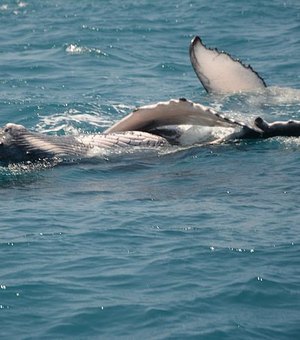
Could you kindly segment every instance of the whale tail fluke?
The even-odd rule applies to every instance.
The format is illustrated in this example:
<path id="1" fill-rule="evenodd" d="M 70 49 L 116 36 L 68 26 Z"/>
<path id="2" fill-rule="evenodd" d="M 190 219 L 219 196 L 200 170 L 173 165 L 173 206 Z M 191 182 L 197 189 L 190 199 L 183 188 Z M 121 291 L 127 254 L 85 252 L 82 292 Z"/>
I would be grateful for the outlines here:
<path id="1" fill-rule="evenodd" d="M 191 62 L 197 76 L 207 92 L 223 93 L 227 93 L 245 91 L 253 91 L 265 88 L 266 84 L 262 77 L 258 73 L 254 71 L 250 65 L 245 65 L 240 61 L 231 57 L 228 53 L 219 51 L 216 49 L 207 48 L 199 37 L 197 36 L 192 39 L 189 50 Z"/>

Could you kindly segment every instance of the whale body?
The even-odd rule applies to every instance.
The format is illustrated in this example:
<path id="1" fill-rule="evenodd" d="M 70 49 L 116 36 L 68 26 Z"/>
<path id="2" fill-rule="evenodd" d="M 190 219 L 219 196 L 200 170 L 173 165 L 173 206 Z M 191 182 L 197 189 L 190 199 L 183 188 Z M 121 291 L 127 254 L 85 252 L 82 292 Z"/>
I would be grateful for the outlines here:
<path id="1" fill-rule="evenodd" d="M 228 129 L 227 139 L 240 138 L 258 138 L 261 133 L 261 129 L 228 118 L 208 107 L 182 98 L 178 100 L 172 100 L 138 108 L 108 129 L 98 134 L 87 134 L 72 136 L 54 136 L 30 131 L 23 126 L 11 123 L 6 124 L 0 131 L 0 161 L 19 162 L 53 158 L 68 159 L 79 159 L 88 157 L 96 148 L 101 149 L 123 148 L 127 147 L 138 148 L 149 148 L 174 145 L 182 145 L 187 146 L 199 143 L 200 139 L 203 143 L 203 136 L 199 137 L 193 128 L 197 127 L 199 131 L 206 127 Z M 219 139 L 216 138 L 208 142 L 214 142 Z"/>
<path id="2" fill-rule="evenodd" d="M 141 107 L 132 112 L 103 133 L 95 134 L 87 134 L 72 136 L 54 136 L 30 131 L 23 126 L 11 123 L 6 124 L 0 131 L 0 161 L 10 163 L 33 161 L 45 159 L 77 160 L 84 159 L 92 155 L 95 149 L 134 148 L 154 148 L 175 145 L 191 146 L 197 144 L 214 144 L 237 139 L 252 139 L 267 138 L 277 136 L 300 136 L 300 121 L 294 121 L 269 123 L 259 117 L 251 124 L 247 124 L 228 118 L 209 107 L 183 99 L 173 100 Z M 195 133 L 207 128 L 220 128 L 229 132 L 221 137 L 216 136 L 212 139 L 203 142 L 203 136 Z"/>

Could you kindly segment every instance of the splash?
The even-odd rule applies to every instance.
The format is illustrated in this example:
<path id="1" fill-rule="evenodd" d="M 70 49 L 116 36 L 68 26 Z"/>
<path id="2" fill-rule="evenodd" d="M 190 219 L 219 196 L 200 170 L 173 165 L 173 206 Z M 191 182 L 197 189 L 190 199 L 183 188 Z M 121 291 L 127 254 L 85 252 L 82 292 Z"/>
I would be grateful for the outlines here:
<path id="1" fill-rule="evenodd" d="M 13 13 L 14 15 L 18 15 L 23 12 L 21 12 L 20 13 L 19 9 L 24 9 L 28 6 L 28 3 L 22 1 L 16 2 L 16 4 L 9 4 L 5 3 L 0 5 L 0 11 L 9 13 Z M 26 12 L 26 10 L 24 12 L 25 14 Z"/>
<path id="2" fill-rule="evenodd" d="M 91 48 L 83 46 L 80 46 L 76 44 L 71 44 L 67 46 L 65 50 L 68 54 L 74 55 L 87 54 L 93 54 L 98 55 L 107 56 L 107 54 L 101 50 L 97 48 Z"/>
<path id="3" fill-rule="evenodd" d="M 89 132 L 92 133 L 98 133 L 103 131 L 112 125 L 117 120 L 124 116 L 134 109 L 134 107 L 125 105 L 121 103 L 112 103 L 97 105 L 92 104 L 70 103 L 64 111 L 48 115 L 39 114 L 40 120 L 34 129 L 38 132 L 47 133 L 76 134 L 75 135 Z"/>
<path id="4" fill-rule="evenodd" d="M 59 164 L 62 164 L 62 160 L 58 159 L 45 160 L 46 159 L 35 162 L 9 163 L 11 164 L 0 164 L 0 188 L 6 187 L 6 185 L 10 186 L 11 184 L 16 185 L 21 185 L 26 184 L 33 182 L 40 177 L 40 173 L 56 166 Z"/>
<path id="5" fill-rule="evenodd" d="M 96 113 L 84 113 L 76 109 L 70 109 L 65 112 L 42 117 L 41 116 L 40 122 L 36 125 L 35 130 L 42 133 L 55 133 L 70 134 L 77 135 L 83 132 L 93 130 L 100 131 L 111 125 L 112 121 Z"/>
<path id="6" fill-rule="evenodd" d="M 27 7 L 28 4 L 26 2 L 20 1 L 19 3 L 18 1 L 18 6 L 19 8 L 23 8 Z"/>

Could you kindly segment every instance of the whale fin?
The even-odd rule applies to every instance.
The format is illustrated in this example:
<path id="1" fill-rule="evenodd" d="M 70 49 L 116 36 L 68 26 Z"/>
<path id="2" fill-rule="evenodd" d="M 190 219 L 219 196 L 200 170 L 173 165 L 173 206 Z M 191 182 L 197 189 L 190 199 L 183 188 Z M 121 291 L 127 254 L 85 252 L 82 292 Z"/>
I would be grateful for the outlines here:
<path id="1" fill-rule="evenodd" d="M 240 61 L 231 57 L 230 55 L 225 52 L 221 52 L 216 49 L 211 49 L 206 47 L 198 36 L 197 36 L 192 39 L 189 50 L 191 62 L 197 76 L 207 92 L 214 92 L 227 93 L 245 91 L 252 91 L 265 88 L 266 84 L 262 77 L 255 71 L 254 71 L 250 65 L 245 65 Z"/>
<path id="2" fill-rule="evenodd" d="M 134 130 L 149 132 L 154 129 L 162 126 L 186 124 L 208 126 L 230 127 L 243 126 L 243 124 L 227 118 L 208 107 L 194 103 L 183 98 L 177 100 L 172 99 L 172 100 L 165 102 L 160 102 L 156 104 L 140 107 L 128 115 L 108 129 L 104 133 L 109 133 Z"/>

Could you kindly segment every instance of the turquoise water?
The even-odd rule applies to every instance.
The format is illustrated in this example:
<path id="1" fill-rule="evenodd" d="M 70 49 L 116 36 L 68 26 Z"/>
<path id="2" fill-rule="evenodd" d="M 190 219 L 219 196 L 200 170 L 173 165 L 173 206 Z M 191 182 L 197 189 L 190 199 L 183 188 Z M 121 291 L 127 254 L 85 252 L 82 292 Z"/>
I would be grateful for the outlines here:
<path id="1" fill-rule="evenodd" d="M 0 167 L 0 252 L 0 335 L 2 339 L 86 339 L 113 338 L 278 339 L 298 339 L 300 332 L 299 206 L 300 182 L 300 142 L 294 138 L 276 139 L 188 149 L 166 154 L 124 154 L 88 162 L 51 168 Z M 300 4 L 296 1 L 156 1 L 28 1 L 0 1 L 0 125 L 10 122 L 22 124 L 31 129 L 54 134 L 101 132 L 136 106 L 181 97 L 208 104 L 232 117 L 247 120 L 259 115 L 270 120 L 300 118 Z M 189 42 L 196 33 L 209 46 L 225 50 L 253 66 L 271 87 L 270 91 L 257 95 L 215 96 L 206 94 L 193 72 L 188 55 Z"/>

